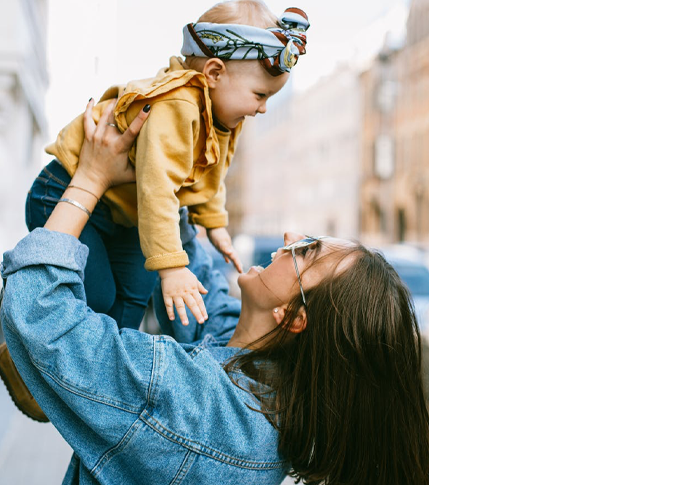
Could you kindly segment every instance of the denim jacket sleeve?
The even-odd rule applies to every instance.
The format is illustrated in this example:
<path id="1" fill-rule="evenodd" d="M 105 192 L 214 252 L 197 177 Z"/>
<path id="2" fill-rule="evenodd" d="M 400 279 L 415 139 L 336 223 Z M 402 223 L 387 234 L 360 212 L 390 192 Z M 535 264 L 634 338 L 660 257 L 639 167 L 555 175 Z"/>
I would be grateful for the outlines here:
<path id="1" fill-rule="evenodd" d="M 253 411 L 253 398 L 230 382 L 230 376 L 220 367 L 227 357 L 235 355 L 235 349 L 215 346 L 209 351 L 212 340 L 230 334 L 235 325 L 240 303 L 225 293 L 227 287 L 210 280 L 216 296 L 210 303 L 211 334 L 201 325 L 202 342 L 199 346 L 180 345 L 169 336 L 148 334 L 129 329 L 119 331 L 115 321 L 107 316 L 95 313 L 87 307 L 82 276 L 88 249 L 72 236 L 39 228 L 22 239 L 14 249 L 5 253 L 0 271 L 6 280 L 0 318 L 11 355 L 27 386 L 53 424 L 76 453 L 66 480 L 75 479 L 76 467 L 95 478 L 88 483 L 173 483 L 172 478 L 187 475 L 191 483 L 214 483 L 214 478 L 233 477 L 232 483 L 281 483 L 288 465 L 278 454 L 276 431 L 260 413 Z M 194 238 L 183 242 L 192 252 L 191 263 L 202 262 L 191 270 L 205 280 L 211 268 L 204 250 Z"/>
<path id="2" fill-rule="evenodd" d="M 27 386 L 49 418 L 71 445 L 79 438 L 87 455 L 101 453 L 106 442 L 116 443 L 147 404 L 153 392 L 152 383 L 156 358 L 156 340 L 164 338 L 129 330 L 120 333 L 116 323 L 108 316 L 94 313 L 86 304 L 82 274 L 89 249 L 70 235 L 37 228 L 19 242 L 14 249 L 5 253 L 1 269 L 5 287 L 0 317 L 10 353 Z"/>

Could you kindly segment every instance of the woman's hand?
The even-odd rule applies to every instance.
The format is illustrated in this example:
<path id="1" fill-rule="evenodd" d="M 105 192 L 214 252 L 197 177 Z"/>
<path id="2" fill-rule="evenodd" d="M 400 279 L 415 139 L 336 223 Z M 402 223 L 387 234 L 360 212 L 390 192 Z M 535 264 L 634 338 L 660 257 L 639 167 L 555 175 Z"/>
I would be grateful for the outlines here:
<path id="1" fill-rule="evenodd" d="M 223 256 L 226 263 L 232 262 L 238 272 L 243 273 L 242 267 L 239 256 L 233 247 L 230 235 L 224 226 L 219 228 L 207 229 L 207 236 L 212 244 Z"/>
<path id="2" fill-rule="evenodd" d="M 150 106 L 146 105 L 129 126 L 123 134 L 114 126 L 109 124 L 115 122 L 113 111 L 116 103 L 116 99 L 104 106 L 102 114 L 96 125 L 93 119 L 93 112 L 94 101 L 90 100 L 83 116 L 85 137 L 80 153 L 78 167 L 71 183 L 93 191 L 100 197 L 112 186 L 135 181 L 135 174 L 133 166 L 129 163 L 128 153 L 140 130 L 147 118 Z"/>
<path id="3" fill-rule="evenodd" d="M 168 317 L 171 321 L 175 318 L 174 310 L 177 310 L 178 314 L 183 325 L 189 324 L 185 308 L 187 306 L 199 323 L 203 323 L 208 317 L 203 299 L 200 295 L 208 292 L 194 274 L 187 267 L 178 267 L 159 270 L 159 275 L 161 279 L 161 286 L 165 306 Z"/>
<path id="4" fill-rule="evenodd" d="M 94 103 L 92 98 L 86 108 L 84 115 L 85 138 L 81 149 L 78 167 L 69 185 L 64 192 L 62 200 L 56 206 L 44 226 L 47 229 L 65 233 L 78 238 L 99 200 L 109 187 L 122 183 L 134 181 L 135 177 L 134 171 L 128 160 L 128 152 L 149 114 L 146 108 L 134 119 L 125 133 L 121 134 L 118 129 L 107 124 L 114 121 L 113 112 L 115 101 L 106 105 L 96 126 L 92 115 Z"/>

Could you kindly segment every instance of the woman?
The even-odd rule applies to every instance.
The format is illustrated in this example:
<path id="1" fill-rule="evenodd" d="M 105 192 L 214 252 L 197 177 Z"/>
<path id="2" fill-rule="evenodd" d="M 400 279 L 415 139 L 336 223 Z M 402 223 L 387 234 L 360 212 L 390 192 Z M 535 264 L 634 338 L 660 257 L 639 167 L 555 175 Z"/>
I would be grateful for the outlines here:
<path id="1" fill-rule="evenodd" d="M 208 289 L 200 315 L 191 315 L 182 300 L 176 308 L 166 308 L 157 288 L 153 296 L 164 334 L 155 336 L 131 330 L 119 331 L 115 321 L 86 307 L 82 274 L 88 249 L 77 240 L 97 200 L 110 186 L 134 180 L 126 155 L 147 115 L 142 113 L 123 136 L 110 126 L 105 114 L 95 126 L 89 106 L 85 114 L 85 138 L 78 170 L 44 227 L 33 231 L 3 257 L 2 275 L 7 284 L 0 316 L 10 352 L 25 383 L 45 413 L 75 451 L 63 483 L 117 483 L 122 484 L 197 483 L 279 484 L 288 473 L 309 483 L 428 483 L 428 416 L 421 380 L 420 336 L 408 291 L 382 256 L 355 243 L 332 238 L 308 238 L 286 232 L 284 245 L 267 268 L 254 268 L 239 277 L 241 302 L 229 296 L 226 282 L 195 238 L 196 230 L 181 219 L 181 238 L 190 260 L 189 268 Z M 188 324 L 194 318 L 204 324 Z"/>

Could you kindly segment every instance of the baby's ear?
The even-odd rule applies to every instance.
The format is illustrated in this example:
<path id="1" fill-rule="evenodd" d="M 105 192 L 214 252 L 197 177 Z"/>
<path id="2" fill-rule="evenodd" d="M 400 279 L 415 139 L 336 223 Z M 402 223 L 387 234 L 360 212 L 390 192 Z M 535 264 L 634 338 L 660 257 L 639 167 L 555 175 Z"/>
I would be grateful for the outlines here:
<path id="1" fill-rule="evenodd" d="M 211 58 L 207 60 L 202 69 L 202 72 L 207 80 L 207 82 L 210 88 L 215 88 L 217 83 L 218 83 L 226 72 L 226 66 L 224 62 L 220 59 L 216 58 Z"/>

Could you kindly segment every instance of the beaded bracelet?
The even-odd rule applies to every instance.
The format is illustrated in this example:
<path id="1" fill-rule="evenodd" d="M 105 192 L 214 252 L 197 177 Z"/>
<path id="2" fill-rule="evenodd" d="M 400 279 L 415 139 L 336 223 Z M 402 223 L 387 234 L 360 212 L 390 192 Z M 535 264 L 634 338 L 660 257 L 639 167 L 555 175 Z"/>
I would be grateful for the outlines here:
<path id="1" fill-rule="evenodd" d="M 84 211 L 88 216 L 89 217 L 91 217 L 91 212 L 83 205 L 77 201 L 67 198 L 62 198 L 57 202 L 65 202 L 70 204 Z"/>

